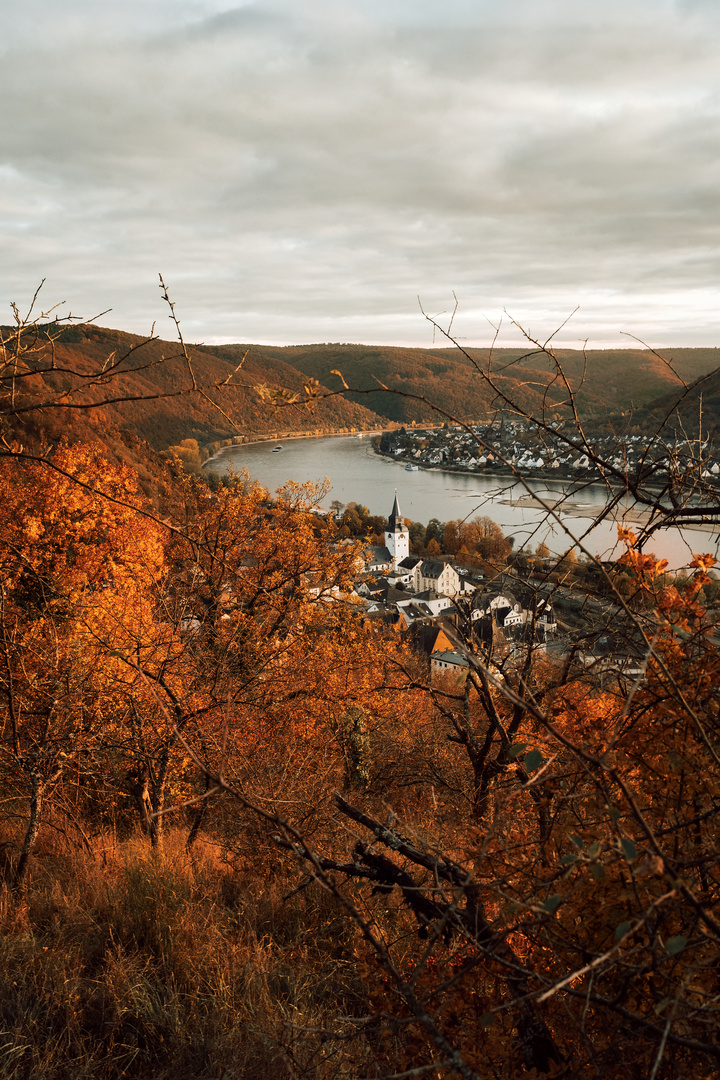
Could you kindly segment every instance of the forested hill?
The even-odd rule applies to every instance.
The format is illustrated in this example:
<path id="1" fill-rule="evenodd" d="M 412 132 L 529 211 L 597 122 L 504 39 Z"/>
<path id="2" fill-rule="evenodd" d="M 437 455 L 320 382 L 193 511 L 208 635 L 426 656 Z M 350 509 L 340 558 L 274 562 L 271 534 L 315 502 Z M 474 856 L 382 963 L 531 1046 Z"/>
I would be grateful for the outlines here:
<path id="1" fill-rule="evenodd" d="M 660 424 L 664 424 L 664 430 L 668 436 L 675 435 L 695 438 L 699 436 L 716 435 L 720 428 L 720 371 L 713 367 L 707 375 L 703 373 L 682 394 L 682 400 L 678 401 L 681 392 L 667 393 L 653 399 L 638 414 L 638 423 L 649 430 L 656 430 Z"/>
<path id="2" fill-rule="evenodd" d="M 471 362 L 456 349 L 420 349 L 378 346 L 326 344 L 287 347 L 251 346 L 251 351 L 283 361 L 333 388 L 341 384 L 333 370 L 340 370 L 348 385 L 362 393 L 347 395 L 387 418 L 403 422 L 429 419 L 432 410 L 418 401 L 383 391 L 379 385 L 424 397 L 460 418 L 481 418 L 502 403 Z M 599 419 L 649 404 L 654 398 L 682 390 L 682 382 L 689 383 L 720 366 L 720 348 L 670 349 L 663 360 L 645 348 L 622 350 L 558 350 L 557 355 L 575 393 L 576 400 L 585 415 Z M 549 356 L 515 349 L 474 349 L 469 354 L 482 371 L 491 372 L 495 386 L 526 411 L 537 414 L 544 405 L 551 407 L 566 396 Z"/>
<path id="3" fill-rule="evenodd" d="M 359 403 L 347 401 L 340 395 L 319 400 L 312 410 L 298 405 L 277 410 L 258 391 L 258 386 L 300 394 L 307 377 L 281 359 L 252 346 L 240 371 L 232 375 L 246 350 L 233 347 L 189 347 L 192 373 L 177 341 L 150 340 L 115 330 L 86 325 L 64 329 L 51 344 L 46 335 L 25 335 L 23 362 L 29 370 L 45 373 L 25 380 L 23 387 L 28 400 L 59 399 L 62 406 L 32 411 L 20 434 L 52 442 L 65 433 L 74 440 L 99 439 L 108 444 L 115 457 L 128 457 L 122 449 L 140 438 L 158 451 L 187 439 L 195 439 L 202 447 L 238 435 L 250 437 L 282 431 L 333 431 L 344 428 L 371 429 L 384 421 Z M 193 376 L 205 393 L 190 393 Z M 97 378 L 104 366 L 107 376 Z"/>

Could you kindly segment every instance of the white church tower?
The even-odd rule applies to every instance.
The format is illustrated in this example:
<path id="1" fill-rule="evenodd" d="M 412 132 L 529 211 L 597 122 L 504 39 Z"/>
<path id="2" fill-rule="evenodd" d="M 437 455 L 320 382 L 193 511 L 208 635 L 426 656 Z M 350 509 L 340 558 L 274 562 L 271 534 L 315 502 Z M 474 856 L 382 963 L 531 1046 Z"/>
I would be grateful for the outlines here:
<path id="1" fill-rule="evenodd" d="M 400 511 L 396 494 L 392 510 L 385 533 L 385 543 L 393 561 L 393 568 L 396 569 L 401 561 L 409 556 L 409 533 L 405 525 Z"/>

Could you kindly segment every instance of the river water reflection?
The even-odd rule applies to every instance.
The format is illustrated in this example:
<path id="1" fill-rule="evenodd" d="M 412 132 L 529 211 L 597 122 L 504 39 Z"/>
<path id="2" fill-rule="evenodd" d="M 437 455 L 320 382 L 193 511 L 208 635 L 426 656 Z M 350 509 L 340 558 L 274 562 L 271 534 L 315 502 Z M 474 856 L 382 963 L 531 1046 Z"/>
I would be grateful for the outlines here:
<path id="1" fill-rule="evenodd" d="M 565 551 L 570 544 L 568 530 L 578 538 L 590 528 L 593 519 L 560 514 L 560 522 L 550 527 L 537 508 L 508 504 L 528 493 L 523 486 L 510 480 L 479 474 L 461 474 L 432 470 L 406 471 L 404 465 L 374 454 L 369 438 L 347 436 L 283 441 L 281 452 L 273 453 L 273 442 L 249 444 L 226 449 L 206 465 L 207 471 L 224 475 L 229 469 L 243 470 L 272 492 L 289 481 L 330 481 L 331 491 L 323 501 L 328 508 L 334 498 L 344 503 L 355 501 L 367 506 L 372 514 L 389 514 L 396 491 L 403 516 L 425 524 L 432 518 L 444 520 L 485 515 L 496 521 L 506 535 L 514 536 L 516 550 L 525 545 L 534 547 L 542 540 L 555 552 Z M 717 552 L 718 536 L 695 530 L 665 530 L 655 536 L 651 549 L 660 557 L 667 558 L 674 569 L 688 563 L 692 552 Z M 616 547 L 617 527 L 612 521 L 596 526 L 584 542 L 593 554 L 610 557 Z M 606 494 L 602 485 L 591 485 L 573 495 L 573 503 L 590 509 L 605 504 Z M 536 480 L 529 482 L 533 491 L 552 502 L 565 493 L 568 483 Z"/>

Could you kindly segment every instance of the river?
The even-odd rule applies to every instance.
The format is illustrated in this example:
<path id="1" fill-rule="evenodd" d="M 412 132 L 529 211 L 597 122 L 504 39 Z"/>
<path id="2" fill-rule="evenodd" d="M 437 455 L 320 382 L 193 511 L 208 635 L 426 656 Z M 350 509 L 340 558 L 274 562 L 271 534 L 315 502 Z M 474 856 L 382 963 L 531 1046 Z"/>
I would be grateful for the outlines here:
<path id="1" fill-rule="evenodd" d="M 273 454 L 274 443 L 264 442 L 226 448 L 205 465 L 207 471 L 219 474 L 246 469 L 251 477 L 273 492 L 289 481 L 323 481 L 327 476 L 332 488 L 322 503 L 328 508 L 334 498 L 343 503 L 353 501 L 366 505 L 372 514 L 389 515 L 396 492 L 403 516 L 426 524 L 433 517 L 442 521 L 479 515 L 491 517 L 507 535 L 515 538 L 515 549 L 544 542 L 557 554 L 571 546 L 570 536 L 580 537 L 592 526 L 592 511 L 605 504 L 607 491 L 600 485 L 590 485 L 573 495 L 574 514 L 559 514 L 559 522 L 550 526 L 538 508 L 509 504 L 528 494 L 526 488 L 513 480 L 479 474 L 459 474 L 435 469 L 407 472 L 403 464 L 375 455 L 369 439 L 349 436 L 290 440 L 282 443 L 283 450 Z M 686 565 L 694 552 L 717 552 L 718 536 L 697 530 L 669 530 L 658 531 L 650 548 L 659 557 L 668 559 L 672 569 Z M 591 553 L 606 559 L 616 553 L 617 526 L 611 521 L 595 526 L 584 542 Z M 529 486 L 536 494 L 553 502 L 568 492 L 568 482 L 529 480 Z M 580 516 L 586 506 L 591 517 Z"/>

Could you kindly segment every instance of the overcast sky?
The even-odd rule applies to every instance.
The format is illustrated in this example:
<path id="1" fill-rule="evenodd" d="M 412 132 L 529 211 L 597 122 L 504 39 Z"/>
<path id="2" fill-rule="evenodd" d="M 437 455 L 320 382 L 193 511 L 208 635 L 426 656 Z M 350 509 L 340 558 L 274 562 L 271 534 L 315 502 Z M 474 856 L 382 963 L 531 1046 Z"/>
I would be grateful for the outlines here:
<path id="1" fill-rule="evenodd" d="M 433 333 L 418 309 L 417 296 L 431 315 L 451 308 L 453 289 L 460 303 L 455 331 L 470 343 L 488 343 L 491 323 L 505 317 L 500 343 L 512 341 L 504 308 L 534 335 L 546 336 L 579 305 L 560 339 L 567 344 L 632 344 L 622 330 L 654 344 L 719 345 L 720 5 L 717 0 L 283 0 L 239 4 L 206 0 L 3 0 L 0 40 L 0 321 L 7 322 L 12 299 L 24 306 L 42 277 L 44 304 L 61 301 L 84 319 L 112 307 L 102 324 L 144 334 L 155 319 L 162 336 L 172 336 L 156 282 L 163 272 L 189 340 L 289 343 L 331 341 L 430 345 Z"/>

